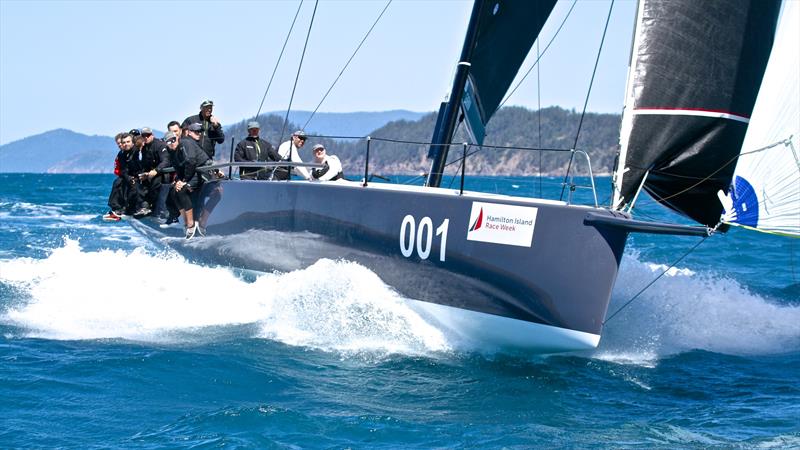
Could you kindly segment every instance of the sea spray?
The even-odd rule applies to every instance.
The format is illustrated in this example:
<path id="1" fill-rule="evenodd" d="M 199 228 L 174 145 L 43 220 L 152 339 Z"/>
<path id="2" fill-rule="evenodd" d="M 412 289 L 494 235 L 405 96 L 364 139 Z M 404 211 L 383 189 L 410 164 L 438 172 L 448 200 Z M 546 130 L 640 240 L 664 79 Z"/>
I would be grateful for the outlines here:
<path id="1" fill-rule="evenodd" d="M 19 258 L 0 262 L 0 282 L 13 286 L 24 297 L 5 311 L 1 320 L 24 329 L 27 335 L 62 340 L 113 338 L 150 342 L 203 341 L 210 333 L 206 328 L 258 324 L 256 335 L 293 345 L 308 346 L 328 351 L 421 354 L 449 350 L 444 334 L 425 322 L 373 273 L 354 263 L 321 260 L 307 269 L 281 274 L 261 274 L 252 282 L 245 281 L 228 268 L 198 266 L 173 253 L 153 254 L 141 248 L 130 251 L 116 250 L 84 251 L 77 240 L 66 239 L 64 246 L 56 249 L 45 259 Z"/>
<path id="2" fill-rule="evenodd" d="M 734 279 L 716 274 L 678 267 L 669 269 L 666 274 L 619 314 L 606 324 L 603 337 L 595 357 L 640 362 L 650 361 L 658 357 L 695 349 L 731 354 L 770 354 L 797 351 L 800 347 L 800 307 L 782 304 L 753 293 Z M 668 267 L 640 261 L 638 253 L 630 252 L 624 257 L 609 309 L 609 316 Z"/>

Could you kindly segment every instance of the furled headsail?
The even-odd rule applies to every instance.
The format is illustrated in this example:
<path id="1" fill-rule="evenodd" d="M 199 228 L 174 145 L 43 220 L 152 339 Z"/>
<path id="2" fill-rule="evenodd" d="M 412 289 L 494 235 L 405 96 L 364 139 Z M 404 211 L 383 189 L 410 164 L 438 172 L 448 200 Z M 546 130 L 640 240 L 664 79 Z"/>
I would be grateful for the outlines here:
<path id="1" fill-rule="evenodd" d="M 731 185 L 727 193 L 720 192 L 720 199 L 725 210 L 722 218 L 723 222 L 773 233 L 784 234 L 800 237 L 800 8 L 797 1 L 785 2 L 778 27 L 774 45 L 754 109 Z"/>
<path id="2" fill-rule="evenodd" d="M 707 226 L 718 224 L 723 209 L 716 195 L 721 190 L 727 192 L 771 50 L 781 0 L 642 0 L 639 5 L 620 139 L 621 149 L 615 173 L 614 208 L 620 209 L 632 202 L 641 186 L 657 201 Z"/>

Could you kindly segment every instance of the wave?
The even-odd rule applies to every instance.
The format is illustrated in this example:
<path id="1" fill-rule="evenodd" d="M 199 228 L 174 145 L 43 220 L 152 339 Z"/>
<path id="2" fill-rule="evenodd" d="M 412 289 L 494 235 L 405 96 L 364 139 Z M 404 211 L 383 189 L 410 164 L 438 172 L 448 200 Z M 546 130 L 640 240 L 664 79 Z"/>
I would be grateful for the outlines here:
<path id="1" fill-rule="evenodd" d="M 603 359 L 646 364 L 661 357 L 692 350 L 699 350 L 736 355 L 774 354 L 797 351 L 800 347 L 800 306 L 755 294 L 735 279 L 714 273 L 700 272 L 683 268 L 673 268 L 615 317 L 607 322 L 601 342 L 594 356 Z M 628 252 L 624 257 L 613 293 L 608 316 L 619 309 L 641 289 L 668 267 L 641 261 L 637 252 Z"/>
<path id="2" fill-rule="evenodd" d="M 396 292 L 371 271 L 353 262 L 322 260 L 305 269 L 287 273 L 260 274 L 249 278 L 228 268 L 198 266 L 171 252 L 155 253 L 146 249 L 85 251 L 77 240 L 68 239 L 45 259 L 19 258 L 0 261 L 0 283 L 13 287 L 14 296 L 0 299 L 0 322 L 19 328 L 25 336 L 68 340 L 116 338 L 137 341 L 167 343 L 198 342 L 241 331 L 244 324 L 249 337 L 264 338 L 290 345 L 346 353 L 429 355 L 460 350 L 458 341 L 417 314 Z M 795 351 L 800 347 L 800 307 L 782 304 L 752 293 L 734 279 L 685 269 L 672 270 L 606 325 L 600 347 L 589 357 L 619 362 L 649 365 L 662 357 L 694 349 L 730 354 L 768 354 Z M 609 311 L 614 311 L 665 268 L 640 260 L 634 252 L 625 255 Z"/>
<path id="3" fill-rule="evenodd" d="M 373 273 L 354 263 L 322 260 L 303 270 L 282 274 L 262 274 L 251 283 L 227 268 L 198 266 L 173 253 L 152 254 L 143 249 L 83 251 L 78 241 L 66 239 L 63 247 L 56 249 L 45 259 L 21 258 L 0 262 L 0 282 L 13 286 L 22 298 L 4 300 L 1 321 L 23 329 L 26 336 L 65 340 L 121 338 L 136 341 L 167 343 L 201 341 L 209 334 L 219 335 L 218 328 L 252 324 L 255 336 L 270 339 L 290 345 L 306 346 L 327 351 L 394 353 L 417 355 L 450 350 L 444 334 L 427 323 Z"/>

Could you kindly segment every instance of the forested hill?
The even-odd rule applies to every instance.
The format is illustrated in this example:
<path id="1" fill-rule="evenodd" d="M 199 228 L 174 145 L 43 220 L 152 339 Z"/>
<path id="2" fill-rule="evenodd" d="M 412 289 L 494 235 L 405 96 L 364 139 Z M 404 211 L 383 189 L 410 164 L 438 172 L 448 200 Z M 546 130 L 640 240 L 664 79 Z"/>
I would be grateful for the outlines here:
<path id="1" fill-rule="evenodd" d="M 574 146 L 581 113 L 556 107 L 542 109 L 540 113 L 520 107 L 507 107 L 500 110 L 487 127 L 486 146 L 570 149 Z M 540 166 L 543 174 L 562 175 L 569 162 L 569 152 L 564 152 L 482 149 L 467 159 L 466 173 L 490 175 L 515 175 L 538 174 Z M 618 148 L 620 115 L 588 113 L 584 119 L 576 148 L 587 152 L 591 158 L 595 175 L 610 173 Z M 382 174 L 418 174 L 429 170 L 430 164 L 427 158 L 428 145 L 372 141 L 370 148 L 370 172 Z M 322 143 L 343 162 L 348 176 L 353 179 L 363 172 L 366 144 L 364 139 L 334 139 L 312 136 L 306 144 L 307 149 L 301 150 L 301 156 L 307 161 L 311 156 L 310 147 L 317 143 Z M 404 120 L 392 121 L 370 133 L 370 137 L 412 142 L 430 142 L 435 123 L 435 113 L 430 113 L 415 121 Z M 291 124 L 284 128 L 282 118 L 275 116 L 259 117 L 262 128 L 261 135 L 276 146 L 280 139 L 286 140 L 296 126 Z M 231 136 L 237 141 L 246 135 L 246 126 L 243 120 L 226 131 L 228 138 L 218 159 L 228 159 Z M 586 173 L 586 164 L 582 158 L 573 165 L 580 174 Z M 453 149 L 450 160 L 460 157 L 462 150 L 460 146 Z M 467 139 L 460 129 L 453 142 L 462 142 Z M 447 171 L 456 170 L 458 164 L 452 164 Z"/>
<path id="2" fill-rule="evenodd" d="M 90 136 L 62 129 L 51 131 L 0 146 L 0 172 L 98 173 L 111 172 L 117 149 L 111 137 Z M 508 107 L 500 110 L 490 123 L 487 132 L 486 145 L 521 147 L 569 149 L 573 147 L 580 118 L 580 113 L 556 107 L 542 109 L 540 113 L 520 107 Z M 510 151 L 484 148 L 468 158 L 465 172 L 472 174 L 497 175 L 515 175 L 538 174 L 540 169 L 544 175 L 562 175 L 569 160 L 569 152 Z M 369 119 L 383 125 L 368 134 L 372 137 L 412 142 L 430 142 L 436 115 L 430 112 L 417 119 L 387 120 L 390 114 L 408 113 L 391 111 L 387 112 L 347 114 L 328 113 L 324 132 L 341 137 L 356 129 L 365 130 L 348 122 L 364 119 L 363 115 L 376 114 Z M 589 152 L 595 174 L 610 173 L 618 147 L 619 115 L 589 113 L 584 119 L 577 148 Z M 418 174 L 429 170 L 428 145 L 373 141 L 370 150 L 370 173 L 387 174 Z M 330 152 L 340 157 L 348 177 L 357 179 L 364 172 L 365 139 L 335 139 L 312 136 L 300 154 L 304 160 L 311 160 L 311 147 L 317 143 L 325 143 Z M 283 116 L 267 114 L 258 117 L 262 127 L 261 134 L 275 146 L 300 126 L 291 122 L 283 127 Z M 228 161 L 231 145 L 246 137 L 246 120 L 225 126 L 226 142 L 217 146 L 217 162 Z M 581 158 L 574 165 L 578 174 L 586 174 L 586 163 Z M 453 142 L 465 142 L 464 130 L 459 130 Z M 460 157 L 461 149 L 460 145 L 451 151 L 451 159 Z M 458 163 L 448 166 L 448 173 L 458 170 Z"/>

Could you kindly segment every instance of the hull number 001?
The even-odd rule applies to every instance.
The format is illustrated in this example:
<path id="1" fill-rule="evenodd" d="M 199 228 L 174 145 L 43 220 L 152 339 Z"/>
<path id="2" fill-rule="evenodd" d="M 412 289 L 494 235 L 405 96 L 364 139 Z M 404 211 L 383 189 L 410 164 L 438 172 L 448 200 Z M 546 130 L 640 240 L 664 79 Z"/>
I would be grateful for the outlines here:
<path id="1" fill-rule="evenodd" d="M 415 250 L 420 259 L 425 260 L 430 256 L 433 242 L 433 223 L 430 217 L 424 217 L 420 220 L 418 228 L 415 219 L 412 215 L 406 215 L 403 220 L 401 225 L 399 238 L 400 250 L 404 257 L 411 257 Z M 447 234 L 449 223 L 449 219 L 444 219 L 440 225 L 436 228 L 436 236 L 440 238 L 439 253 L 439 261 L 445 261 Z"/>

